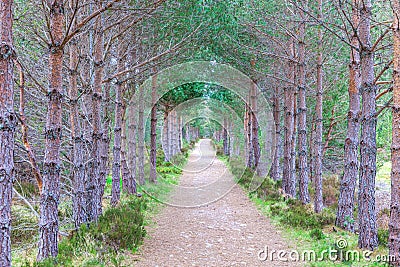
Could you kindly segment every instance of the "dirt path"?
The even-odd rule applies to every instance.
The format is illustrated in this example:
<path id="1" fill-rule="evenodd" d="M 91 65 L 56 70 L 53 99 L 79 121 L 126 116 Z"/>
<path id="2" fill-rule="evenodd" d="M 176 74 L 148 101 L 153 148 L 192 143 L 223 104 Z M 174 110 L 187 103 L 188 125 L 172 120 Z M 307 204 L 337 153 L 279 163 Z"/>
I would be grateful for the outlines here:
<path id="1" fill-rule="evenodd" d="M 171 205 L 167 205 L 156 218 L 156 228 L 148 229 L 149 235 L 141 249 L 138 261 L 135 266 L 151 267 L 156 266 L 170 267 L 181 266 L 274 266 L 303 266 L 303 264 L 278 261 L 260 261 L 258 257 L 259 251 L 266 247 L 270 250 L 291 250 L 281 236 L 280 232 L 275 229 L 264 216 L 262 216 L 240 187 L 236 186 L 233 181 L 233 177 L 222 162 L 216 158 L 210 140 L 203 139 L 196 147 L 189 157 L 189 161 L 180 180 L 180 186 L 174 192 L 171 198 Z"/>

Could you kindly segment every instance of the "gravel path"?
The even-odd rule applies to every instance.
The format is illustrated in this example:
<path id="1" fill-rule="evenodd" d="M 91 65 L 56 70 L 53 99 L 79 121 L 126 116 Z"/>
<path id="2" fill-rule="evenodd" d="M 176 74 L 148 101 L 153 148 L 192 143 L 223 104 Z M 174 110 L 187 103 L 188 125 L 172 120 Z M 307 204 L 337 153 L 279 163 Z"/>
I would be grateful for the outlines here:
<path id="1" fill-rule="evenodd" d="M 161 266 L 165 267 L 186 266 L 197 266 L 201 267 L 210 266 L 304 266 L 300 263 L 277 261 L 260 261 L 258 257 L 259 251 L 266 247 L 270 250 L 285 250 L 290 251 L 290 247 L 281 236 L 280 232 L 269 223 L 268 219 L 261 215 L 242 189 L 234 184 L 232 176 L 223 163 L 216 158 L 210 140 L 204 139 L 197 144 L 195 149 L 191 154 L 187 165 L 180 180 L 180 185 L 171 196 L 170 205 L 166 205 L 156 219 L 156 227 L 148 229 L 149 234 L 140 250 L 138 260 L 135 265 L 144 267 Z"/>

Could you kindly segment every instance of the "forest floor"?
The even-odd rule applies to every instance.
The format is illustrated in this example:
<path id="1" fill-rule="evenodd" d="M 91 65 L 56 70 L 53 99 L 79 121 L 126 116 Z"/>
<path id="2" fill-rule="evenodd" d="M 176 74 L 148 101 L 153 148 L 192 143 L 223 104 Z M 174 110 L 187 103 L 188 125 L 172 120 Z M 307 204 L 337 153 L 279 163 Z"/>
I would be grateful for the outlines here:
<path id="1" fill-rule="evenodd" d="M 147 229 L 149 234 L 137 255 L 132 255 L 130 259 L 136 261 L 135 266 L 242 266 L 303 266 L 304 263 L 268 261 L 260 261 L 258 255 L 261 250 L 281 250 L 290 251 L 294 247 L 282 237 L 282 233 L 264 216 L 257 209 L 254 203 L 250 201 L 245 192 L 235 183 L 232 175 L 222 161 L 216 158 L 211 140 L 203 139 L 196 146 L 190 155 L 186 166 L 180 179 L 180 183 L 171 194 L 170 200 L 155 219 L 155 224 Z"/>

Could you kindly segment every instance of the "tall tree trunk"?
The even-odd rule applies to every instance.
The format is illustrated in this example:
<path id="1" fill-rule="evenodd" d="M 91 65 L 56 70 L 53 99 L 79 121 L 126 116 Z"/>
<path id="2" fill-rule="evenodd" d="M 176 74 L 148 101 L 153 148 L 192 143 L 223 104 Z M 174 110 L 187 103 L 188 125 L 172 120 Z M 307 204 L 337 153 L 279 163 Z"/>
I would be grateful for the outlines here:
<path id="1" fill-rule="evenodd" d="M 82 224 L 87 222 L 86 209 L 85 172 L 84 159 L 82 151 L 84 151 L 83 136 L 79 119 L 78 100 L 78 86 L 77 82 L 78 70 L 78 57 L 77 46 L 78 40 L 74 39 L 70 43 L 69 54 L 70 58 L 69 61 L 69 73 L 70 71 L 69 80 L 69 88 L 70 108 L 70 125 L 72 144 L 72 158 L 73 164 L 71 173 L 72 175 L 71 179 L 73 184 L 73 217 L 76 228 L 79 228 Z M 75 0 L 71 0 L 70 6 L 75 6 Z M 74 27 L 78 24 L 76 18 L 73 23 Z"/>
<path id="2" fill-rule="evenodd" d="M 101 215 L 102 207 L 102 198 L 103 192 L 100 192 L 101 176 L 100 177 L 101 157 L 101 146 L 102 136 L 101 113 L 102 91 L 102 82 L 104 74 L 104 64 L 103 59 L 104 41 L 103 22 L 102 15 L 99 15 L 95 21 L 94 30 L 95 34 L 94 49 L 94 79 L 93 83 L 92 106 L 93 110 L 92 125 L 92 168 L 88 191 L 88 197 L 89 201 L 88 206 L 88 211 L 89 221 L 97 221 L 99 216 Z M 101 8 L 101 1 L 96 0 L 96 8 Z"/>
<path id="3" fill-rule="evenodd" d="M 131 179 L 129 183 L 129 188 L 128 192 L 131 194 L 135 194 L 136 192 L 136 178 L 137 170 L 136 172 L 137 152 L 136 142 L 137 138 L 137 112 L 136 114 L 137 104 L 135 96 L 134 94 L 130 102 L 129 111 L 129 130 L 128 153 L 128 158 L 131 175 Z"/>
<path id="4" fill-rule="evenodd" d="M 259 138 L 258 134 L 259 128 L 257 117 L 258 110 L 257 103 L 257 86 L 255 82 L 253 82 L 251 88 L 251 94 L 250 98 L 251 102 L 251 124 L 252 130 L 251 128 L 252 134 L 251 133 L 252 139 L 252 145 L 254 160 L 253 164 L 254 168 L 260 176 L 259 162 L 260 164 L 260 149 Z"/>
<path id="5" fill-rule="evenodd" d="M 151 147 L 150 156 L 150 180 L 152 183 L 156 183 L 157 181 L 156 163 L 157 153 L 157 134 L 156 130 L 157 126 L 157 108 L 156 104 L 157 98 L 157 73 L 154 73 L 152 77 L 152 99 L 151 120 L 151 138 L 150 142 Z"/>
<path id="6" fill-rule="evenodd" d="M 13 75 L 13 59 L 14 55 L 12 26 L 13 24 L 13 18 L 12 11 L 13 1 L 9 0 L 0 2 L 0 32 L 1 36 L 0 51 L 0 93 L 2 97 L 0 99 L 0 121 L 2 125 L 0 128 L 0 214 L 0 266 L 11 267 L 11 212 L 12 190 L 12 183 L 14 179 L 14 162 L 13 158 L 14 148 L 14 137 L 16 122 L 15 114 L 12 113 L 14 106 Z"/>
<path id="7" fill-rule="evenodd" d="M 400 11 L 400 3 L 396 0 L 391 0 L 394 15 L 393 32 L 394 41 L 393 44 L 394 51 L 393 64 L 394 64 L 393 71 L 393 105 L 392 112 L 393 116 L 392 121 L 393 128 L 392 137 L 392 144 L 391 155 L 392 161 L 391 184 L 391 206 L 389 228 L 389 254 L 394 256 L 395 260 L 391 262 L 394 266 L 400 266 L 400 131 L 399 127 L 400 123 L 400 27 L 399 23 Z"/>
<path id="8" fill-rule="evenodd" d="M 364 0 L 361 5 L 361 15 L 359 27 L 359 32 L 361 64 L 361 86 L 360 90 L 362 95 L 362 124 L 360 148 L 360 169 L 359 196 L 359 212 L 358 216 L 359 222 L 359 240 L 358 244 L 360 248 L 374 250 L 378 245 L 375 204 L 375 188 L 376 166 L 376 118 L 375 114 L 376 110 L 376 87 L 374 83 L 374 52 L 372 51 L 371 36 L 370 29 L 371 31 L 372 7 L 371 0 Z"/>
<path id="9" fill-rule="evenodd" d="M 354 217 L 353 213 L 354 207 L 354 195 L 357 182 L 359 165 L 358 156 L 359 137 L 361 113 L 360 108 L 360 99 L 359 90 L 361 85 L 360 66 L 360 55 L 356 48 L 359 48 L 358 33 L 356 29 L 352 36 L 351 43 L 355 48 L 351 48 L 349 71 L 349 85 L 348 89 L 349 99 L 349 108 L 348 117 L 347 134 L 344 146 L 344 173 L 341 181 L 336 222 L 336 225 L 352 232 L 354 231 Z M 360 21 L 359 0 L 352 0 L 352 24 L 358 26 Z"/>
<path id="10" fill-rule="evenodd" d="M 168 127 L 168 139 L 169 155 L 170 159 L 175 155 L 174 146 L 174 141 L 175 143 L 174 136 L 174 112 L 173 109 L 170 113 L 169 111 L 168 122 L 169 126 Z"/>
<path id="11" fill-rule="evenodd" d="M 293 197 L 296 197 L 296 183 L 295 160 L 296 160 L 295 153 L 295 138 L 296 120 L 295 116 L 296 100 L 296 91 L 292 83 L 286 83 L 284 90 L 284 102 L 285 106 L 284 108 L 285 112 L 284 129 L 285 134 L 284 147 L 284 157 L 283 176 L 282 187 L 285 193 Z M 295 81 L 294 71 L 295 69 L 293 60 L 289 60 L 287 64 L 286 71 L 286 78 L 290 81 Z M 294 48 L 294 44 L 289 40 L 289 44 L 291 48 L 291 54 L 293 58 L 295 53 Z"/>
<path id="12" fill-rule="evenodd" d="M 222 123 L 224 123 L 223 132 L 223 145 L 224 155 L 229 156 L 229 150 L 228 135 L 227 126 L 228 128 L 228 123 L 226 118 L 224 118 L 224 122 Z"/>
<path id="13" fill-rule="evenodd" d="M 246 134 L 247 138 L 247 168 L 253 168 L 254 164 L 254 153 L 253 149 L 254 147 L 252 141 L 253 141 L 252 136 L 252 113 L 250 105 L 251 101 L 250 99 L 251 97 L 249 93 L 249 100 L 247 105 L 246 103 L 246 109 L 247 117 L 245 121 L 247 122 L 246 130 L 247 130 Z"/>
<path id="14" fill-rule="evenodd" d="M 276 181 L 281 179 L 280 153 L 279 149 L 280 149 L 281 136 L 280 115 L 280 103 L 279 98 L 280 90 L 279 92 L 279 87 L 277 84 L 274 86 L 273 101 L 273 114 L 275 126 L 275 130 L 274 151 L 273 160 L 271 170 L 271 175 L 272 179 Z"/>
<path id="15" fill-rule="evenodd" d="M 45 139 L 45 153 L 43 171 L 43 189 L 40 202 L 39 238 L 37 261 L 52 257 L 58 256 L 58 226 L 59 222 L 58 213 L 58 206 L 60 194 L 60 173 L 61 169 L 60 162 L 60 150 L 62 131 L 62 95 L 63 90 L 62 86 L 63 48 L 60 46 L 64 35 L 64 21 L 65 17 L 64 10 L 64 1 L 60 0 L 56 0 L 51 2 L 50 11 L 50 29 L 52 38 L 52 42 L 49 53 L 49 79 L 48 106 L 46 122 Z"/>
<path id="16" fill-rule="evenodd" d="M 142 86 L 140 86 L 139 89 L 139 105 L 138 130 L 138 180 L 140 185 L 145 185 L 144 168 L 144 163 L 145 159 L 144 152 L 144 137 L 145 139 L 144 132 L 144 90 Z"/>
<path id="17" fill-rule="evenodd" d="M 185 137 L 186 141 L 189 142 L 191 141 L 190 131 L 190 127 L 189 123 L 186 124 Z"/>
<path id="18" fill-rule="evenodd" d="M 178 119 L 179 123 L 179 127 L 178 131 L 179 135 L 179 152 L 181 152 L 183 147 L 183 120 L 181 116 L 179 116 Z"/>
<path id="19" fill-rule="evenodd" d="M 169 142 L 170 144 L 169 137 L 169 107 L 166 105 L 165 104 L 164 111 L 163 130 L 163 143 L 164 157 L 166 162 L 170 161 L 170 151 Z"/>
<path id="20" fill-rule="evenodd" d="M 121 127 L 122 125 L 121 134 L 121 164 L 122 184 L 122 188 L 124 192 L 128 193 L 129 191 L 129 185 L 131 178 L 130 169 L 129 171 L 127 160 L 127 137 L 126 116 L 126 112 L 127 106 L 124 100 L 122 100 L 122 120 Z"/>
<path id="21" fill-rule="evenodd" d="M 116 83 L 115 102 L 115 118 L 114 137 L 113 156 L 112 179 L 112 186 L 111 205 L 114 207 L 119 203 L 120 199 L 120 195 L 121 187 L 120 189 L 121 169 L 121 150 L 123 119 L 125 110 L 122 100 L 123 88 L 123 84 L 120 80 Z M 117 71 L 120 72 L 124 69 L 124 61 L 123 40 L 119 40 L 118 49 L 118 62 Z"/>
<path id="22" fill-rule="evenodd" d="M 109 157 L 111 136 L 110 129 L 111 113 L 110 109 L 111 104 L 110 97 L 110 89 L 111 85 L 109 83 L 104 86 L 103 110 L 104 116 L 103 131 L 101 143 L 101 150 L 100 154 L 101 154 L 100 181 L 100 195 L 101 193 L 100 199 L 104 198 L 103 197 L 106 181 L 108 175 L 110 170 L 109 169 L 110 158 Z M 102 212 L 102 208 L 100 205 L 98 212 L 100 215 Z"/>
<path id="23" fill-rule="evenodd" d="M 307 152 L 307 117 L 306 94 L 306 72 L 305 43 L 306 17 L 304 11 L 300 8 L 300 20 L 298 42 L 298 54 L 299 64 L 298 68 L 299 78 L 298 92 L 299 102 L 298 114 L 299 126 L 298 134 L 299 148 L 299 198 L 302 203 L 306 204 L 310 202 L 310 197 L 308 188 L 309 180 L 309 176 Z M 308 0 L 302 1 L 303 8 L 307 8 Z"/>
<path id="24" fill-rule="evenodd" d="M 316 115 L 315 130 L 315 143 L 314 147 L 315 154 L 314 165 L 315 167 L 313 171 L 315 172 L 314 179 L 315 196 L 314 199 L 314 209 L 316 213 L 321 212 L 323 208 L 322 175 L 322 166 L 323 162 L 322 155 L 323 128 L 323 38 L 322 27 L 320 26 L 318 30 L 318 47 L 317 70 L 317 81 L 316 106 L 315 111 Z M 318 0 L 318 17 L 322 22 L 323 10 L 322 11 L 323 4 L 323 0 Z"/>

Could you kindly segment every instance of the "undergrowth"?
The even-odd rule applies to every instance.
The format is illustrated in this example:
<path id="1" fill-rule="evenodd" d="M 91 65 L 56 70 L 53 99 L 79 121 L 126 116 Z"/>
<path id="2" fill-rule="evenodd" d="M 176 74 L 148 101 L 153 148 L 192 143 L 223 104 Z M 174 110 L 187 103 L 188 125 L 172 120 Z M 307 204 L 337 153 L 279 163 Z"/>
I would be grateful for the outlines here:
<path id="1" fill-rule="evenodd" d="M 245 167 L 243 159 L 233 157 L 219 156 L 220 159 L 224 161 L 234 176 L 237 182 L 249 195 L 250 199 L 254 202 L 264 215 L 268 216 L 275 225 L 283 230 L 283 233 L 286 238 L 293 241 L 290 245 L 298 251 L 312 250 L 318 255 L 322 255 L 326 251 L 337 249 L 337 242 L 340 240 L 345 240 L 347 244 L 345 248 L 337 251 L 346 254 L 347 251 L 358 251 L 362 255 L 363 252 L 357 248 L 358 238 L 357 234 L 351 233 L 338 228 L 334 224 L 336 216 L 336 202 L 338 191 L 338 178 L 331 175 L 324 177 L 324 200 L 326 206 L 320 214 L 314 213 L 312 204 L 304 205 L 299 201 L 294 199 L 286 198 L 280 193 L 281 181 L 275 181 L 267 177 L 256 190 L 249 190 L 252 181 L 261 179 L 256 177 L 254 171 Z M 326 257 L 308 262 L 302 262 L 302 266 L 388 266 L 384 259 L 377 260 L 377 257 L 388 255 L 387 247 L 388 231 L 380 229 L 378 234 L 380 247 L 371 254 L 370 259 L 347 259 L 346 257 L 334 261 Z M 312 194 L 314 190 L 309 190 Z"/>
<path id="2" fill-rule="evenodd" d="M 13 266 L 29 267 L 72 266 L 131 266 L 132 264 L 130 255 L 134 254 L 143 242 L 146 232 L 145 226 L 151 225 L 153 216 L 159 211 L 160 207 L 159 202 L 166 199 L 171 189 L 173 184 L 177 184 L 179 176 L 182 172 L 180 168 L 185 164 L 190 150 L 194 144 L 185 144 L 184 149 L 169 162 L 164 161 L 163 153 L 158 150 L 157 157 L 157 163 L 158 183 L 154 184 L 148 183 L 143 186 L 138 186 L 138 195 L 132 195 L 122 194 L 120 203 L 114 208 L 107 203 L 104 208 L 104 212 L 97 222 L 89 225 L 82 225 L 81 228 L 70 233 L 68 237 L 61 238 L 59 245 L 59 253 L 57 258 L 44 261 L 39 263 L 35 262 L 35 258 L 37 251 L 36 246 L 22 252 L 14 252 L 13 257 Z M 31 242 L 37 242 L 37 236 L 32 232 L 18 232 L 15 237 L 28 240 Z M 106 185 L 105 195 L 110 194 L 111 181 L 111 177 L 108 177 Z M 147 165 L 144 171 L 148 174 L 149 167 Z M 60 205 L 67 205 L 65 202 Z"/>

